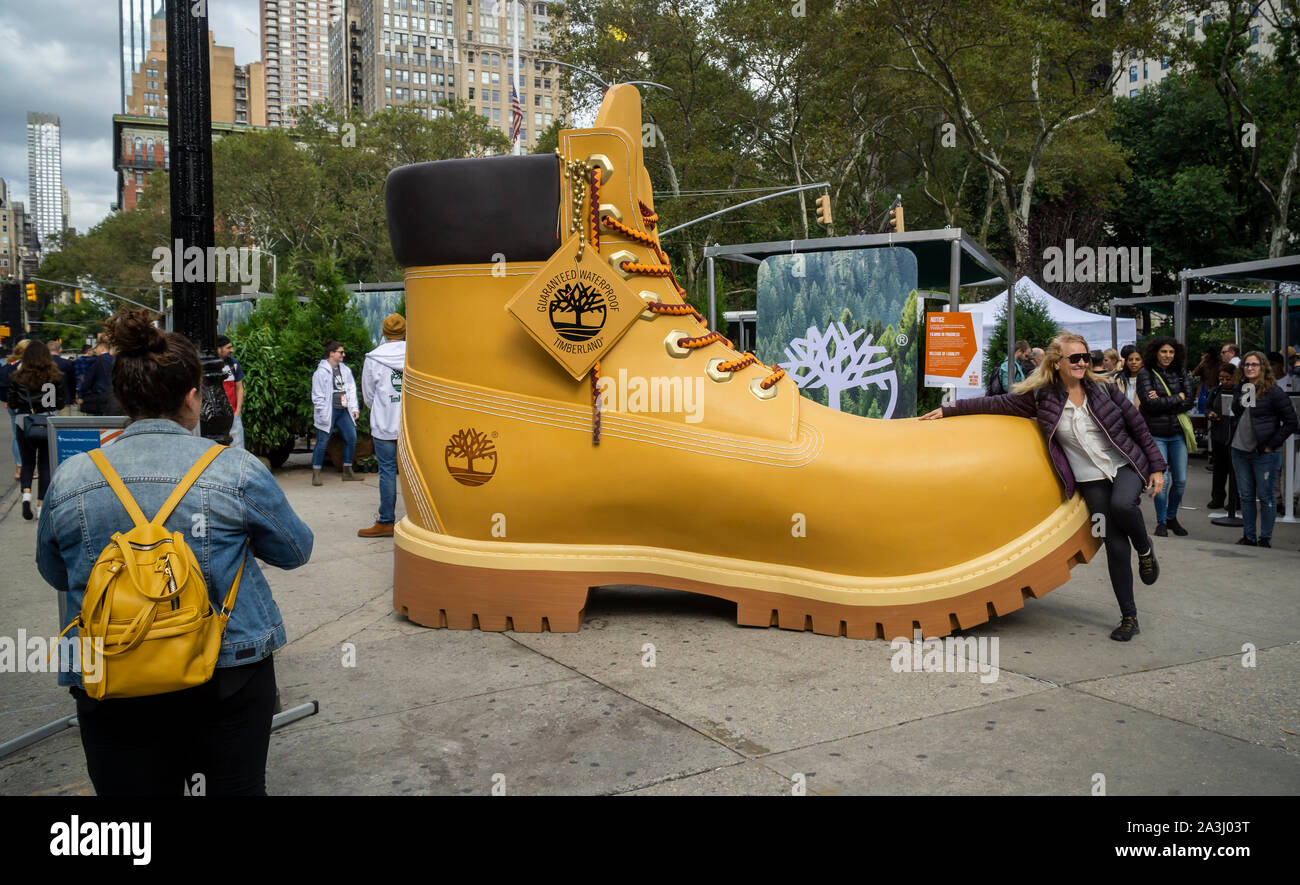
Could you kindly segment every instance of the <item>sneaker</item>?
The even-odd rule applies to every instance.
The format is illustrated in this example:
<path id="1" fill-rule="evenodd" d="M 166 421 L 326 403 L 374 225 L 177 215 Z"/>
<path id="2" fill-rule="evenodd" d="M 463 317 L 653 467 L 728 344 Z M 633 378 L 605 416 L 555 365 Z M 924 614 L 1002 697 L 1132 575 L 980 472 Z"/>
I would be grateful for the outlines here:
<path id="1" fill-rule="evenodd" d="M 1244 536 L 1236 542 L 1238 545 L 1251 546 L 1258 546 L 1258 543 L 1253 539 L 1248 538 Z"/>
<path id="2" fill-rule="evenodd" d="M 29 521 L 33 519 L 33 515 L 30 492 L 25 492 L 22 497 L 22 514 L 24 519 Z"/>
<path id="3" fill-rule="evenodd" d="M 1139 576 L 1142 582 L 1147 585 L 1151 585 L 1155 583 L 1159 576 L 1159 566 L 1154 553 L 1154 546 L 1146 554 L 1139 554 Z"/>
<path id="4" fill-rule="evenodd" d="M 1166 537 L 1168 534 L 1166 523 L 1162 522 L 1156 525 L 1154 535 L 1161 537 Z"/>
<path id="5" fill-rule="evenodd" d="M 1110 639 L 1125 642 L 1130 641 L 1133 636 L 1140 633 L 1137 617 L 1123 616 L 1120 623 L 1110 634 Z"/>
<path id="6" fill-rule="evenodd" d="M 1256 546 L 1266 548 L 1271 548 L 1271 539 L 1267 538 L 1261 538 L 1256 542 Z M 38 510 L 39 513 L 39 507 Z"/>
<path id="7" fill-rule="evenodd" d="M 1166 524 L 1169 530 L 1173 531 L 1176 536 L 1186 536 L 1188 532 L 1175 518 L 1171 517 L 1166 519 Z"/>
<path id="8" fill-rule="evenodd" d="M 391 524 L 385 524 L 377 522 L 371 527 L 358 530 L 357 535 L 364 538 L 387 537 L 393 536 L 395 527 Z"/>

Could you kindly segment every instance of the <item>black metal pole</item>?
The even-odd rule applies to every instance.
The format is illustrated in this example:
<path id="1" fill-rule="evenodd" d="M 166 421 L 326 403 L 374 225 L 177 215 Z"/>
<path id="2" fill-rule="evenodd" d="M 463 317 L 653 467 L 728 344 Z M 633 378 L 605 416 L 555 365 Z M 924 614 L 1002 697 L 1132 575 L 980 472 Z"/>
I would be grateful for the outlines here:
<path id="1" fill-rule="evenodd" d="M 206 4 L 176 0 L 166 3 L 168 125 L 171 155 L 170 199 L 173 267 L 185 267 L 187 255 L 197 248 L 203 256 L 200 280 L 186 280 L 179 273 L 173 281 L 174 330 L 190 338 L 199 350 L 204 372 L 201 413 L 201 435 L 229 445 L 233 413 L 222 386 L 222 362 L 216 355 L 216 303 L 214 282 L 205 272 L 214 242 L 213 182 L 211 140 L 210 68 Z"/>

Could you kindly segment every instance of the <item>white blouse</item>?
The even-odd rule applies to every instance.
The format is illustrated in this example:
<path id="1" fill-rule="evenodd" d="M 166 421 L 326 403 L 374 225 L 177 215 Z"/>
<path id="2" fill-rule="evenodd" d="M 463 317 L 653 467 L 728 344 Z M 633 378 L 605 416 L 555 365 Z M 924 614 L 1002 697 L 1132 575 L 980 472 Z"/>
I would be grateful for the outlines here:
<path id="1" fill-rule="evenodd" d="M 1056 429 L 1057 438 L 1063 449 L 1076 481 L 1083 482 L 1105 479 L 1114 479 L 1119 469 L 1126 461 L 1094 419 L 1086 406 L 1080 407 L 1067 399 L 1063 413 Z"/>

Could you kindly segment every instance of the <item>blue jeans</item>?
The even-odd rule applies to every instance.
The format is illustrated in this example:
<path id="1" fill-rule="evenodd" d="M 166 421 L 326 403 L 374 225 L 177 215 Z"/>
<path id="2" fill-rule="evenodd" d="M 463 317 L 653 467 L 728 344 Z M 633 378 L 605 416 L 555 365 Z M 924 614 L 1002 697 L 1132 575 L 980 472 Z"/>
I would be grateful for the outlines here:
<path id="1" fill-rule="evenodd" d="M 232 416 L 232 423 L 230 431 L 232 438 L 231 447 L 245 449 L 245 441 L 242 423 L 242 419 L 240 415 L 236 414 Z"/>
<path id="2" fill-rule="evenodd" d="M 16 411 L 11 408 L 7 408 L 11 421 L 11 430 L 12 434 L 11 439 L 14 462 L 16 467 L 21 467 L 22 460 L 21 455 L 21 451 L 18 440 L 19 430 L 16 423 Z"/>
<path id="3" fill-rule="evenodd" d="M 377 520 L 379 524 L 391 525 L 395 523 L 396 473 L 397 441 L 373 438 L 374 451 L 378 463 L 380 502 Z"/>
<path id="4" fill-rule="evenodd" d="M 326 447 L 333 430 L 337 429 L 340 433 L 344 442 L 343 462 L 345 467 L 350 467 L 352 463 L 356 441 L 355 425 L 349 411 L 345 408 L 335 407 L 333 411 L 330 430 L 323 431 L 318 429 L 312 462 L 313 469 L 322 469 Z"/>
<path id="5" fill-rule="evenodd" d="M 1152 437 L 1168 465 L 1168 469 L 1163 490 L 1154 499 L 1156 518 L 1157 523 L 1165 523 L 1167 516 L 1177 519 L 1178 511 L 1185 489 L 1187 476 L 1188 454 L 1185 437 L 1181 435 L 1171 437 Z"/>
<path id="6" fill-rule="evenodd" d="M 1281 450 L 1265 453 L 1249 453 L 1233 448 L 1231 452 L 1233 468 L 1239 490 L 1244 537 L 1250 540 L 1256 540 L 1256 500 L 1260 510 L 1258 539 L 1271 540 L 1277 509 L 1275 494 L 1277 476 L 1281 468 L 1282 454 Z"/>

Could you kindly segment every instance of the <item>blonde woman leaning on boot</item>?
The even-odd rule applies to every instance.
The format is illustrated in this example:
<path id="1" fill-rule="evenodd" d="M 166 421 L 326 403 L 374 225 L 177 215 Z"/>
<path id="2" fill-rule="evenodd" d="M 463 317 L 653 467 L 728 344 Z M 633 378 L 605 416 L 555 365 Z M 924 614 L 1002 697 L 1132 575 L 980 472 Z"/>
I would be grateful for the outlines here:
<path id="1" fill-rule="evenodd" d="M 1161 491 L 1166 464 L 1140 413 L 1119 389 L 1094 372 L 1085 338 L 1065 331 L 1052 340 L 1039 367 L 1009 394 L 965 400 L 933 411 L 922 417 L 928 419 L 967 414 L 1002 414 L 1036 419 L 1047 440 L 1050 456 L 1068 499 L 1077 487 L 1097 525 L 1100 514 L 1113 590 L 1121 609 L 1121 623 L 1109 634 L 1113 640 L 1127 641 L 1140 632 L 1133 592 L 1130 543 L 1138 552 L 1140 577 L 1145 585 L 1155 583 L 1159 572 L 1152 544 L 1147 534 L 1139 502 L 1143 488 L 1155 495 Z"/>
<path id="2" fill-rule="evenodd" d="M 362 481 L 362 477 L 353 475 L 351 467 L 356 443 L 355 421 L 358 416 L 358 402 L 355 382 L 350 369 L 343 361 L 346 354 L 344 345 L 337 341 L 329 341 L 324 348 L 324 357 L 320 362 L 312 378 L 313 421 L 317 434 L 312 463 L 313 472 L 312 485 L 323 485 L 320 475 L 327 444 L 333 430 L 337 428 L 343 439 L 343 481 Z"/>

